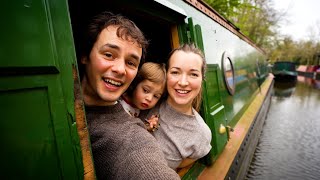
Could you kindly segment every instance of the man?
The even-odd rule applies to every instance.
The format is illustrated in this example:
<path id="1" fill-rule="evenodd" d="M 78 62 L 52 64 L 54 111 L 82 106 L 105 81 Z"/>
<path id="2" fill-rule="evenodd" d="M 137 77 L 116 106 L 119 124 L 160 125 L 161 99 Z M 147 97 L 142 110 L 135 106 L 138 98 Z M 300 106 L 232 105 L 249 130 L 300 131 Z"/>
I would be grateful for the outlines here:
<path id="1" fill-rule="evenodd" d="M 147 42 L 142 32 L 136 26 L 133 22 L 119 15 L 114 15 L 111 13 L 103 13 L 95 17 L 89 26 L 88 33 L 81 62 L 84 66 L 84 75 L 81 82 L 86 109 L 86 113 L 96 173 L 98 179 L 180 179 L 176 172 L 170 169 L 167 165 L 162 152 L 154 137 L 145 130 L 143 122 L 139 119 L 133 118 L 128 115 L 117 101 L 121 94 L 125 92 L 136 75 L 141 60 L 145 54 Z"/>

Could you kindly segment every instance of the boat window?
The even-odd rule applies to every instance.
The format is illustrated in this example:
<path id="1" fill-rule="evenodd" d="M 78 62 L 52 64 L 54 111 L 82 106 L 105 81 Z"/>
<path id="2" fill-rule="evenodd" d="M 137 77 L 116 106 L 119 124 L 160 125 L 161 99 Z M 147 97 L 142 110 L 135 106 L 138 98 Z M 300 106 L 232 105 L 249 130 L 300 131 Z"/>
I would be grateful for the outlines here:
<path id="1" fill-rule="evenodd" d="M 224 52 L 222 56 L 222 68 L 224 79 L 225 84 L 228 91 L 230 95 L 233 95 L 235 91 L 235 80 L 234 76 L 235 76 L 234 72 L 234 68 L 230 57 L 227 52 Z"/>

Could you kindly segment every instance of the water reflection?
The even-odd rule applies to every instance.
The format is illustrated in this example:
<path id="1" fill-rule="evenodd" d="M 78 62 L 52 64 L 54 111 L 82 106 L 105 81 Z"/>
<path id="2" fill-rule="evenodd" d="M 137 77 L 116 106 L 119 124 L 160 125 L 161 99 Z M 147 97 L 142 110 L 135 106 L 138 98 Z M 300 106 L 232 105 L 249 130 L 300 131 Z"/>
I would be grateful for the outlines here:
<path id="1" fill-rule="evenodd" d="M 316 80 L 311 78 L 307 78 L 303 76 L 298 76 L 298 81 L 301 82 L 302 82 L 316 89 L 320 89 L 320 80 Z"/>
<path id="2" fill-rule="evenodd" d="M 296 88 L 295 85 L 296 87 L 296 81 L 292 82 L 275 82 L 274 85 L 273 92 L 275 96 L 280 98 L 285 97 L 290 97 L 294 92 Z"/>
<path id="3" fill-rule="evenodd" d="M 287 179 L 291 180 L 300 179 L 308 180 L 319 179 L 320 175 L 320 123 L 319 119 L 320 115 L 320 93 L 319 86 L 320 82 L 307 78 L 298 77 L 296 84 L 280 84 L 276 83 L 274 87 L 274 92 L 270 109 L 266 120 L 251 164 L 246 179 Z"/>

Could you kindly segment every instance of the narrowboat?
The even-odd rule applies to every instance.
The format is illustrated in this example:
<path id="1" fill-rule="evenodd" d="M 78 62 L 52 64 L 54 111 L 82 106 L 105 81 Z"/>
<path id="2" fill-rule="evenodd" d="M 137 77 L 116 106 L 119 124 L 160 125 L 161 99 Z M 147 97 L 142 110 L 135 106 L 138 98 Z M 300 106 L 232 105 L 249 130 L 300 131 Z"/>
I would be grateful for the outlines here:
<path id="1" fill-rule="evenodd" d="M 275 77 L 276 81 L 295 81 L 297 80 L 298 72 L 296 71 L 296 67 L 295 63 L 288 61 L 281 61 L 279 62 L 275 62 L 273 66 L 272 72 Z"/>
<path id="2" fill-rule="evenodd" d="M 320 80 L 320 65 L 299 65 L 297 69 L 297 72 L 299 76 L 302 76 L 314 79 Z"/>
<path id="3" fill-rule="evenodd" d="M 250 163 L 270 104 L 271 91 L 274 82 L 273 77 L 268 71 L 265 52 L 257 46 L 234 25 L 201 0 L 119 0 L 115 1 L 97 0 L 85 0 L 81 1 L 71 0 L 38 1 L 32 0 L 12 0 L 2 2 L 0 19 L 3 25 L 1 29 L 0 68 L 0 110 L 1 114 L 2 162 L 1 175 L 2 179 L 95 179 L 95 173 L 81 92 L 77 55 L 79 51 L 79 37 L 87 22 L 92 16 L 106 10 L 125 15 L 136 23 L 150 41 L 150 46 L 146 57 L 146 61 L 165 62 L 170 51 L 183 43 L 192 42 L 204 52 L 208 65 L 206 79 L 203 84 L 203 101 L 200 113 L 212 131 L 212 149 L 209 154 L 189 167 L 178 172 L 182 179 L 243 179 Z"/>

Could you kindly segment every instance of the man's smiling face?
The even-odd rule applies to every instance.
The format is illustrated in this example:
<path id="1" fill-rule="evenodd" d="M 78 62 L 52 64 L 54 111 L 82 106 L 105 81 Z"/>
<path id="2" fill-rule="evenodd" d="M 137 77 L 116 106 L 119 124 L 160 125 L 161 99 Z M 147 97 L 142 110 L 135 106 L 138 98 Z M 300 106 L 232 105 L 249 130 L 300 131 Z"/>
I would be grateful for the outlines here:
<path id="1" fill-rule="evenodd" d="M 113 105 L 118 99 L 127 89 L 136 75 L 142 54 L 142 48 L 134 41 L 123 39 L 117 36 L 117 26 L 110 26 L 101 31 L 101 32 L 92 48 L 89 58 L 84 58 L 80 61 L 85 65 L 86 73 L 82 85 L 84 90 L 85 102 L 89 105 Z"/>

